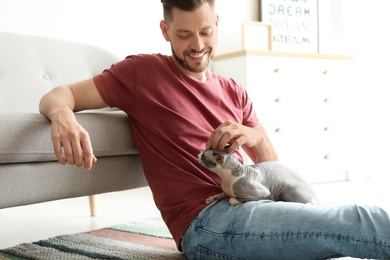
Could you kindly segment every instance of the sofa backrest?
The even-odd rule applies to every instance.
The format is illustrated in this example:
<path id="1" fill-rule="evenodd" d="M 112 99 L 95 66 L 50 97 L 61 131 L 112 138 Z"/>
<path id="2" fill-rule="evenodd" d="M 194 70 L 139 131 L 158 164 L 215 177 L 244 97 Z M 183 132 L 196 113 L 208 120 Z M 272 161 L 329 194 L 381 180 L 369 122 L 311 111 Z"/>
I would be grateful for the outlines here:
<path id="1" fill-rule="evenodd" d="M 102 49 L 90 45 L 63 40 L 4 32 L 0 32 L 0 113 L 31 112 L 35 113 L 39 111 L 39 102 L 41 97 L 51 89 L 57 86 L 71 83 L 88 78 L 100 73 L 114 63 L 119 61 L 118 57 L 111 53 Z"/>

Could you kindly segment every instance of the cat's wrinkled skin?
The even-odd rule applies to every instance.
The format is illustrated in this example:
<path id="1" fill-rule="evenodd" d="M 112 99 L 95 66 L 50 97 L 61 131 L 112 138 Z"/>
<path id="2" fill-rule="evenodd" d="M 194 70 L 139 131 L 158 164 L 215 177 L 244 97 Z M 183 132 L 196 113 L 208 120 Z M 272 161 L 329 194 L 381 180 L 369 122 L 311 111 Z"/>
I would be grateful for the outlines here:
<path id="1" fill-rule="evenodd" d="M 264 162 L 253 165 L 242 165 L 233 154 L 229 154 L 224 150 L 208 149 L 201 152 L 198 156 L 199 162 L 204 166 L 221 177 L 221 187 L 224 192 L 213 196 L 206 199 L 206 203 L 209 204 L 218 199 L 230 197 L 229 202 L 232 206 L 244 202 L 265 199 L 276 201 L 307 203 L 318 204 L 316 196 L 309 186 L 296 172 L 279 162 Z"/>

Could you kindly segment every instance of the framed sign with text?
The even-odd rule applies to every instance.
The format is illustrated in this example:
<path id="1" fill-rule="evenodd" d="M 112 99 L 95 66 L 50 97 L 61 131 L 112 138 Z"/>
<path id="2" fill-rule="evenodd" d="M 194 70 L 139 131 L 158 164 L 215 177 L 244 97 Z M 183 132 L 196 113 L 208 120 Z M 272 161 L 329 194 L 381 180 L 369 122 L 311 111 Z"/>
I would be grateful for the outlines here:
<path id="1" fill-rule="evenodd" d="M 276 51 L 297 52 L 310 53 L 318 53 L 319 46 L 318 35 L 318 0 L 260 0 L 260 21 L 262 22 L 271 24 L 273 33 L 273 50 Z"/>

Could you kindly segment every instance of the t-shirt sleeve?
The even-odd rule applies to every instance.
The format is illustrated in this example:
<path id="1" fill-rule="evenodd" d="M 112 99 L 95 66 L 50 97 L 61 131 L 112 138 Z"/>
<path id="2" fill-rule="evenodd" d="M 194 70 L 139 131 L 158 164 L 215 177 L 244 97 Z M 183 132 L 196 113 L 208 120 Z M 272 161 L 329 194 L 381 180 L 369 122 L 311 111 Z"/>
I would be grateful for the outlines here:
<path id="1" fill-rule="evenodd" d="M 123 110 L 127 110 L 128 107 L 132 105 L 133 96 L 131 92 L 133 87 L 136 83 L 136 68 L 135 63 L 131 57 L 129 57 L 124 60 L 112 65 L 111 68 L 105 70 L 100 74 L 93 77 L 96 86 L 103 100 L 111 107 L 117 107 Z"/>
<path id="2" fill-rule="evenodd" d="M 110 97 L 108 93 L 108 88 L 105 88 L 105 86 L 109 86 L 108 85 L 104 76 L 102 75 L 106 72 L 105 71 L 101 74 L 97 75 L 93 77 L 94 82 L 102 98 L 105 102 L 105 103 L 111 107 L 113 107 L 113 102 Z"/>
<path id="3" fill-rule="evenodd" d="M 254 127 L 258 125 L 259 125 L 259 121 L 253 106 L 253 104 L 247 93 L 244 88 L 243 93 L 243 124 L 250 127 Z"/>
<path id="4" fill-rule="evenodd" d="M 234 83 L 236 86 L 237 97 L 240 98 L 240 101 L 242 113 L 242 124 L 249 127 L 254 127 L 260 124 L 257 116 L 252 102 L 247 92 L 244 87 L 240 84 L 231 79 Z"/>

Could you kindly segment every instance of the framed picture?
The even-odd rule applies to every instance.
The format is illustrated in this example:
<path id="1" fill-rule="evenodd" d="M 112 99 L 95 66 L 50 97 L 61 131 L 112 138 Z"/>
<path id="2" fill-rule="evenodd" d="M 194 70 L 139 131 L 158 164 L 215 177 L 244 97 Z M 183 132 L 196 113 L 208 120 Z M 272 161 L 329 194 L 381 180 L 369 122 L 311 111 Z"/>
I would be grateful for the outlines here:
<path id="1" fill-rule="evenodd" d="M 273 50 L 276 51 L 296 52 L 311 53 L 318 53 L 319 48 L 318 31 L 318 0 L 306 0 L 302 1 L 292 0 L 259 0 L 260 14 L 260 22 L 271 24 L 273 33 Z"/>

